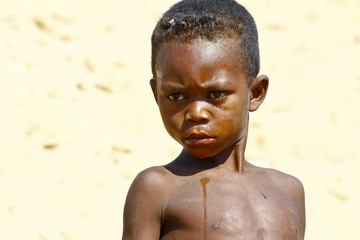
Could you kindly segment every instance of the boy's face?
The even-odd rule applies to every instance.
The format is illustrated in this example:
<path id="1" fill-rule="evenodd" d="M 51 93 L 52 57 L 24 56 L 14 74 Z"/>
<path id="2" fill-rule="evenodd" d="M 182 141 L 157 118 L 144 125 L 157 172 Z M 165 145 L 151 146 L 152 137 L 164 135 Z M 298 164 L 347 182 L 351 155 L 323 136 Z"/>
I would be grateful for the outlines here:
<path id="1" fill-rule="evenodd" d="M 211 42 L 198 40 L 191 43 L 181 43 L 163 44 L 158 51 L 156 70 L 156 81 L 152 79 L 151 84 L 165 127 L 169 134 L 194 156 L 201 158 L 213 157 L 224 150 L 234 146 L 242 137 L 246 138 L 250 98 L 250 90 L 246 74 L 238 67 L 238 59 L 240 51 L 233 47 L 235 43 L 230 40 Z"/>

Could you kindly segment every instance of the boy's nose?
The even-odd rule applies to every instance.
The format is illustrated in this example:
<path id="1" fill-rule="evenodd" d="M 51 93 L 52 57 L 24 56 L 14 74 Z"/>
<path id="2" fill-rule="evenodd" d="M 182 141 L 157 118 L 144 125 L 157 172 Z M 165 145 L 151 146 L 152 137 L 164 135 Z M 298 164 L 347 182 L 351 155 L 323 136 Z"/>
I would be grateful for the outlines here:
<path id="1" fill-rule="evenodd" d="M 186 121 L 195 122 L 207 122 L 210 120 L 210 116 L 209 113 L 206 108 L 207 103 L 202 101 L 192 101 L 188 106 L 185 115 L 185 119 Z"/>

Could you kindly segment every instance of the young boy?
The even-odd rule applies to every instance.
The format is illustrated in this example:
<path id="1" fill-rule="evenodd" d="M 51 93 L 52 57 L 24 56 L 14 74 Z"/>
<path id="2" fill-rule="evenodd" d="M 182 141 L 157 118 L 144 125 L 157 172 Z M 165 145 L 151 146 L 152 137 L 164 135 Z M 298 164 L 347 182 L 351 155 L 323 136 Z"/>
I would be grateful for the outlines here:
<path id="1" fill-rule="evenodd" d="M 233 0 L 185 0 L 176 4 L 165 13 L 156 26 L 152 38 L 152 64 L 153 78 L 150 83 L 166 129 L 171 136 L 183 146 L 183 150 L 177 158 L 165 166 L 154 167 L 143 171 L 135 179 L 128 193 L 124 211 L 124 223 L 123 240 L 170 240 L 215 239 L 220 240 L 233 239 L 256 240 L 304 240 L 305 222 L 304 189 L 300 181 L 293 177 L 275 170 L 256 167 L 245 160 L 244 155 L 248 131 L 249 111 L 255 111 L 265 98 L 269 81 L 267 76 L 258 76 L 259 68 L 259 55 L 256 25 L 247 10 Z"/>

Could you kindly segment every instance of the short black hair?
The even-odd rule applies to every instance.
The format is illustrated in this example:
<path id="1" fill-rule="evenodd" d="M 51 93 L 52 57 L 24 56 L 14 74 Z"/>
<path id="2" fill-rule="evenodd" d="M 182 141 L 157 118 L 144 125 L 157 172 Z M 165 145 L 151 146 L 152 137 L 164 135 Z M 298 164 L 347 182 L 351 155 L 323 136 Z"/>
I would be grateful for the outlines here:
<path id="1" fill-rule="evenodd" d="M 152 45 L 152 55 L 151 60 L 153 77 L 156 78 L 156 63 L 157 53 L 161 45 L 168 42 L 177 41 L 183 43 L 189 43 L 193 40 L 200 39 L 211 41 L 216 41 L 220 39 L 238 39 L 241 55 L 239 59 L 239 63 L 246 73 L 250 84 L 258 74 L 260 66 L 260 62 L 258 42 L 258 35 L 256 25 L 254 20 L 250 13 L 241 5 L 233 0 L 182 0 L 171 7 L 162 17 L 158 22 L 153 32 L 151 41 Z"/>

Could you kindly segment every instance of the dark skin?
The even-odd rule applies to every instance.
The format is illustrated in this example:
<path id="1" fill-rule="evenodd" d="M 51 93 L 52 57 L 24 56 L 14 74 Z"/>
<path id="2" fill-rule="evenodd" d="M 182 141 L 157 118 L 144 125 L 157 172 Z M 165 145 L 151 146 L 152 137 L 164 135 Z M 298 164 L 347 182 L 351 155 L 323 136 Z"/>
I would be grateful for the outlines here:
<path id="1" fill-rule="evenodd" d="M 124 210 L 124 225 L 123 240 L 154 240 L 197 239 L 201 240 L 220 239 L 275 240 L 304 240 L 305 220 L 304 191 L 301 182 L 293 177 L 275 170 L 257 167 L 246 161 L 244 155 L 248 130 L 249 112 L 257 109 L 265 98 L 268 85 L 268 77 L 261 75 L 249 85 L 245 71 L 238 65 L 239 50 L 234 49 L 235 42 L 230 39 L 214 41 L 195 40 L 190 43 L 174 43 L 164 44 L 158 52 L 156 80 L 151 80 L 151 86 L 165 126 L 169 134 L 183 146 L 183 151 L 175 160 L 164 166 L 154 167 L 143 171 L 135 179 L 129 191 Z"/>

